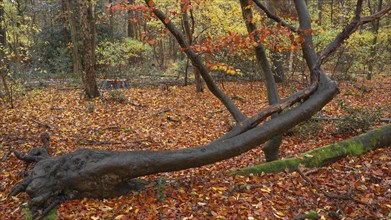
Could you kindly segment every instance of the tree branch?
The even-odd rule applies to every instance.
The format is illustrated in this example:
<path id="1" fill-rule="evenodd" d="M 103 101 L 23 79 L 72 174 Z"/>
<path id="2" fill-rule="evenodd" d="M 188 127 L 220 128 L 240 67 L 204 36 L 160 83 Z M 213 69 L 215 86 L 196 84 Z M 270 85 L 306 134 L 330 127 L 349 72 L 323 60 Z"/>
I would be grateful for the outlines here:
<path id="1" fill-rule="evenodd" d="M 152 0 L 145 0 L 146 3 L 155 15 L 173 35 L 176 39 L 182 49 L 186 54 L 191 61 L 194 66 L 198 69 L 208 88 L 225 106 L 237 122 L 240 122 L 246 119 L 244 115 L 228 96 L 217 87 L 209 73 L 210 71 L 203 63 L 200 58 L 191 48 L 184 35 L 176 27 L 169 19 L 166 14 L 161 11 L 155 4 Z"/>
<path id="2" fill-rule="evenodd" d="M 270 12 L 259 0 L 253 0 L 256 5 L 261 9 L 264 11 L 268 18 L 269 18 L 279 23 L 283 26 L 288 28 L 293 32 L 298 33 L 302 32 L 297 28 L 289 24 L 284 21 L 279 17 Z"/>
<path id="3" fill-rule="evenodd" d="M 351 36 L 360 26 L 370 22 L 374 20 L 379 19 L 383 16 L 387 14 L 391 9 L 391 3 L 385 6 L 385 8 L 378 12 L 372 15 L 365 17 L 360 18 L 360 16 L 362 9 L 362 0 L 358 0 L 357 3 L 355 12 L 355 16 L 353 19 L 335 39 L 325 48 L 321 51 L 317 62 L 315 68 L 319 68 L 319 67 L 324 61 L 326 59 L 343 44 L 343 42 Z"/>

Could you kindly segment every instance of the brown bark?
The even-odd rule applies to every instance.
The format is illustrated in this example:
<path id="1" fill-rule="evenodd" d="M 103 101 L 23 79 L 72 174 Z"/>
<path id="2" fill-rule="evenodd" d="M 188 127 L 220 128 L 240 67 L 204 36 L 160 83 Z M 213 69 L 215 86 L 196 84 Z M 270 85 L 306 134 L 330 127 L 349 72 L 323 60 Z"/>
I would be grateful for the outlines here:
<path id="1" fill-rule="evenodd" d="M 96 81 L 95 74 L 95 29 L 94 25 L 91 25 L 95 22 L 92 17 L 92 2 L 89 0 L 88 1 L 82 0 L 78 0 L 79 7 L 80 13 L 80 22 L 81 32 L 83 44 L 83 58 L 84 63 L 83 67 L 85 75 L 85 90 L 87 98 L 91 98 L 98 97 L 99 93 Z"/>
<path id="2" fill-rule="evenodd" d="M 80 76 L 81 77 L 83 82 L 85 82 L 85 78 L 83 74 L 82 73 L 82 69 L 79 52 L 79 47 L 77 39 L 77 30 L 75 16 L 75 11 L 73 5 L 73 1 L 71 0 L 64 0 L 66 9 L 67 16 L 67 20 L 69 27 L 71 36 L 72 48 L 73 68 L 73 72 L 76 76 Z"/>

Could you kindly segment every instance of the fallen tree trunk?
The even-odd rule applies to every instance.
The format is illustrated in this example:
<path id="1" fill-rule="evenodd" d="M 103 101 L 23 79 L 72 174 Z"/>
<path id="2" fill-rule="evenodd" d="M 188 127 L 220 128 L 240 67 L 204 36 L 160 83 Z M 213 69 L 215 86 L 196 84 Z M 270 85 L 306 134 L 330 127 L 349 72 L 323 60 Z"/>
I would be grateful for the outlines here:
<path id="1" fill-rule="evenodd" d="M 300 154 L 300 156 L 266 163 L 255 166 L 243 168 L 234 173 L 239 174 L 246 175 L 251 173 L 256 174 L 281 172 L 287 169 L 291 171 L 297 170 L 299 165 L 303 165 L 307 167 L 318 167 L 328 165 L 346 156 L 358 156 L 378 148 L 387 147 L 391 146 L 391 124 L 378 128 L 361 135 L 333 144 L 319 148 Z"/>

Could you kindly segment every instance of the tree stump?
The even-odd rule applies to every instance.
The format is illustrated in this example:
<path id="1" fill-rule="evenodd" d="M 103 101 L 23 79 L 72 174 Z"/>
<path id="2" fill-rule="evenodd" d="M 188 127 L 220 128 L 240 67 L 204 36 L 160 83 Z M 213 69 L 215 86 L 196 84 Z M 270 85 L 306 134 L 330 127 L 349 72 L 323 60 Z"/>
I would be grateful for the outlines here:
<path id="1" fill-rule="evenodd" d="M 129 83 L 128 83 L 126 79 L 105 79 L 100 81 L 100 89 L 106 90 L 119 89 L 124 89 L 129 88 L 131 87 Z"/>

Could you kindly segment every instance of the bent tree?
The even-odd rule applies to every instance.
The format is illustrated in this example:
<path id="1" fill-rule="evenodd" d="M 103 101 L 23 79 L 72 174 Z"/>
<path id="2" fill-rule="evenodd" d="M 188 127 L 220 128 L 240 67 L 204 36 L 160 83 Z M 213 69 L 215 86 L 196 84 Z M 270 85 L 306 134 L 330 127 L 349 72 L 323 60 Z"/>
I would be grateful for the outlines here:
<path id="1" fill-rule="evenodd" d="M 302 37 L 302 45 L 303 54 L 311 73 L 312 83 L 306 88 L 277 103 L 259 111 L 251 116 L 245 116 L 226 94 L 217 87 L 202 59 L 190 46 L 186 37 L 167 17 L 152 0 L 146 0 L 146 9 L 160 20 L 176 39 L 183 51 L 198 70 L 206 84 L 207 88 L 223 103 L 236 122 L 236 126 L 230 131 L 218 139 L 206 145 L 178 150 L 154 151 L 118 151 L 83 149 L 52 158 L 43 149 L 34 151 L 26 155 L 16 150 L 15 155 L 19 158 L 29 162 L 36 161 L 35 165 L 22 181 L 13 187 L 10 197 L 24 191 L 30 196 L 29 205 L 32 212 L 45 214 L 62 201 L 87 197 L 103 198 L 116 196 L 126 193 L 131 187 L 133 178 L 163 172 L 173 171 L 202 166 L 233 157 L 248 151 L 254 148 L 311 117 L 330 101 L 338 92 L 337 84 L 329 78 L 321 66 L 324 60 L 356 30 L 361 25 L 369 22 L 373 19 L 377 19 L 388 12 L 391 8 L 390 4 L 383 9 L 369 17 L 360 17 L 363 0 L 358 0 L 355 15 L 352 21 L 318 56 L 315 52 L 312 40 L 311 29 L 310 17 L 304 0 L 295 0 L 295 6 L 299 20 L 299 27 L 294 27 L 284 22 L 278 17 L 265 11 L 271 19 L 280 22 L 282 26 L 286 27 Z M 267 118 L 276 113 L 280 115 L 264 122 Z M 258 1 L 253 1 L 263 10 Z M 245 5 L 244 8 L 252 7 L 252 5 Z"/>

